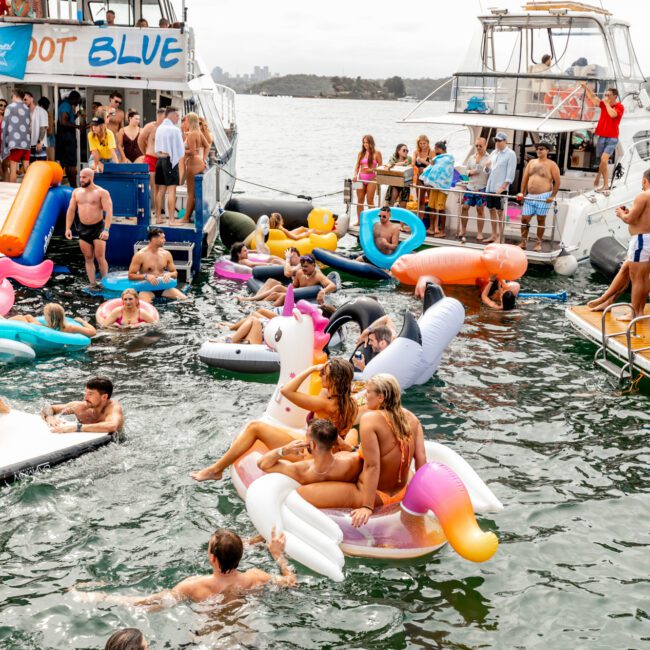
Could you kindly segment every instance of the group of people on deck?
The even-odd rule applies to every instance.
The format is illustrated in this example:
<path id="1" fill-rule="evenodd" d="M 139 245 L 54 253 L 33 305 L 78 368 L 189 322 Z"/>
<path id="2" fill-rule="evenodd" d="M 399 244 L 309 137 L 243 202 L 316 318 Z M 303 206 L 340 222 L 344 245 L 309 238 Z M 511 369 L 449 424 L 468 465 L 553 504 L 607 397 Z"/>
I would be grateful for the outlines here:
<path id="1" fill-rule="evenodd" d="M 470 208 L 476 208 L 476 241 L 487 243 L 503 240 L 505 198 L 515 180 L 517 161 L 516 153 L 508 146 L 508 135 L 500 130 L 494 136 L 494 151 L 487 152 L 488 142 L 485 137 L 477 137 L 473 145 L 475 149 L 462 171 L 466 178 L 457 232 L 457 238 L 465 242 Z M 386 166 L 387 170 L 397 166 L 412 167 L 415 196 L 412 208 L 427 224 L 427 234 L 437 238 L 446 238 L 446 210 L 448 195 L 455 181 L 455 158 L 448 153 L 445 141 L 436 142 L 432 148 L 426 134 L 417 138 L 415 150 L 410 154 L 407 144 L 399 143 Z M 524 204 L 521 213 L 521 239 L 519 244 L 523 249 L 527 248 L 531 220 L 536 216 L 537 228 L 533 251 L 541 252 L 546 226 L 546 217 L 559 192 L 561 180 L 559 167 L 549 156 L 553 148 L 552 144 L 542 139 L 535 144 L 536 157 L 528 160 L 516 199 Z M 601 100 L 585 82 L 581 86 L 589 101 L 600 107 L 600 118 L 594 133 L 597 138 L 595 151 L 599 166 L 594 181 L 594 189 L 598 192 L 608 191 L 608 165 L 618 143 L 619 127 L 624 111 L 616 88 L 607 88 Z M 374 207 L 377 190 L 377 169 L 383 165 L 382 153 L 376 149 L 374 137 L 364 134 L 353 174 L 356 185 L 358 219 L 366 206 Z M 400 187 L 389 186 L 383 200 L 384 205 L 406 208 L 411 198 L 411 185 Z M 486 220 L 490 223 L 491 233 L 485 239 L 483 231 Z M 485 215 L 486 207 L 489 214 L 489 221 Z"/>

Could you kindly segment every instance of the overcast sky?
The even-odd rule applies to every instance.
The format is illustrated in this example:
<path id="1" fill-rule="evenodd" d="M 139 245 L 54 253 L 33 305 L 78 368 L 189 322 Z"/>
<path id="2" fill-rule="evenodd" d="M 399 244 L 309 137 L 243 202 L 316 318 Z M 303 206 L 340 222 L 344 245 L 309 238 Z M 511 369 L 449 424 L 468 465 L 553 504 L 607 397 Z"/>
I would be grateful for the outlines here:
<path id="1" fill-rule="evenodd" d="M 475 17 L 492 6 L 506 7 L 514 11 L 524 4 L 523 0 L 422 0 L 413 2 L 395 0 L 186 0 L 189 7 L 189 22 L 195 28 L 199 50 L 210 69 L 217 65 L 232 74 L 252 72 L 254 65 L 268 65 L 274 74 L 304 73 L 384 78 L 394 75 L 406 77 L 440 77 L 454 72 L 463 60 L 469 40 L 479 24 Z M 640 65 L 646 75 L 650 75 L 650 38 L 647 33 L 650 22 L 650 2 L 646 0 L 603 0 L 603 4 L 618 17 L 629 22 Z"/>

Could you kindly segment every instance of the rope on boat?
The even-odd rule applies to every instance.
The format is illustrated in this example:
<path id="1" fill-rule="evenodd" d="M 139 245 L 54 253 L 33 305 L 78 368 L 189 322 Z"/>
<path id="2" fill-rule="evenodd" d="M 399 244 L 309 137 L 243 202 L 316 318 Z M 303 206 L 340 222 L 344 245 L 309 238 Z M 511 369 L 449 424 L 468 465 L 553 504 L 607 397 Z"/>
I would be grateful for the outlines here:
<path id="1" fill-rule="evenodd" d="M 321 198 L 342 194 L 344 190 L 341 190 L 319 195 L 314 197 L 303 194 L 298 194 L 288 191 L 256 182 L 244 179 L 233 174 L 223 168 L 220 171 L 228 175 L 234 180 L 279 193 L 310 201 Z"/>

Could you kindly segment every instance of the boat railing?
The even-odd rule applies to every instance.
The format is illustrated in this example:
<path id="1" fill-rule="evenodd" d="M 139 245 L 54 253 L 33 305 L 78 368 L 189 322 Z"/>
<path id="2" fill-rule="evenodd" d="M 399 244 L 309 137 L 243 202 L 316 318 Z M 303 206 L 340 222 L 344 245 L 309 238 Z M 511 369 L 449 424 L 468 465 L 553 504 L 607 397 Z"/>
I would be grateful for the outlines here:
<path id="1" fill-rule="evenodd" d="M 236 100 L 236 94 L 234 90 L 226 86 L 219 84 L 214 84 L 212 92 L 214 96 L 214 102 L 220 117 L 222 123 L 227 130 L 236 130 L 236 114 L 235 110 Z"/>
<path id="2" fill-rule="evenodd" d="M 454 77 L 451 77 L 445 81 L 441 84 L 434 90 L 430 93 L 422 100 L 410 111 L 403 117 L 401 121 L 405 121 L 423 105 L 440 90 L 454 81 Z"/>
<path id="3" fill-rule="evenodd" d="M 625 169 L 624 184 L 627 184 L 630 172 L 634 167 L 635 171 L 638 167 L 643 166 L 650 169 L 650 148 L 646 159 L 641 153 L 640 145 L 650 145 L 650 137 L 636 140 L 633 144 L 629 145 L 620 158 L 621 163 Z M 625 164 L 626 158 L 630 158 L 627 167 Z M 635 161 L 634 157 L 636 152 L 637 157 Z M 613 183 L 614 179 L 613 177 L 611 183 Z"/>
<path id="4" fill-rule="evenodd" d="M 598 120 L 600 110 L 598 104 L 590 99 L 586 92 L 579 85 L 584 82 L 596 85 L 596 93 L 603 92 L 608 87 L 615 84 L 613 80 L 594 79 L 593 77 L 529 74 L 514 74 L 458 73 L 453 77 L 454 83 L 452 90 L 453 112 L 460 113 L 467 112 L 514 116 L 541 117 L 547 119 L 557 119 L 594 122 Z"/>

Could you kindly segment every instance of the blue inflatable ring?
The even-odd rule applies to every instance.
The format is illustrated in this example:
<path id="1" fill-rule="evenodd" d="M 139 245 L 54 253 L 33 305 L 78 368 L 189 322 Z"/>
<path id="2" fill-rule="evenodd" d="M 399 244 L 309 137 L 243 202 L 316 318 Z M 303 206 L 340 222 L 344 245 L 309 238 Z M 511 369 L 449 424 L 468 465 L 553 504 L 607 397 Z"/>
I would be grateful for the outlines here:
<path id="1" fill-rule="evenodd" d="M 7 339 L 26 344 L 33 349 L 37 355 L 55 354 L 67 351 L 78 351 L 87 347 L 91 341 L 89 337 L 78 333 L 67 333 L 23 321 L 3 320 L 0 323 L 0 339 Z"/>
<path id="2" fill-rule="evenodd" d="M 413 251 L 423 244 L 426 236 L 426 230 L 422 220 L 410 211 L 399 207 L 391 207 L 391 221 L 397 221 L 403 223 L 409 227 L 411 231 L 410 237 L 404 241 L 400 242 L 396 250 L 392 254 L 387 255 L 379 251 L 375 245 L 373 233 L 374 226 L 379 220 L 379 207 L 363 211 L 361 215 L 359 238 L 366 258 L 372 263 L 381 268 L 389 269 L 399 257 Z"/>
<path id="3" fill-rule="evenodd" d="M 109 272 L 101 281 L 102 286 L 109 291 L 121 293 L 128 288 L 132 288 L 138 291 L 160 291 L 177 287 L 177 281 L 174 277 L 167 282 L 160 282 L 155 285 L 146 281 L 129 280 L 127 271 Z"/>

